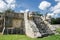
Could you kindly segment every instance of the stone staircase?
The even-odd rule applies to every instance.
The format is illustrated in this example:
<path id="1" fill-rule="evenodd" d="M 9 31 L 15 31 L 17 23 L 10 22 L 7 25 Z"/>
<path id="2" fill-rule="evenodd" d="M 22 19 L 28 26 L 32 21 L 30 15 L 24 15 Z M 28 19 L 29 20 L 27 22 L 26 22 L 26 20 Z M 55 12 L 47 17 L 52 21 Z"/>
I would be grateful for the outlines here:
<path id="1" fill-rule="evenodd" d="M 46 24 L 44 20 L 42 20 L 44 19 L 40 17 L 42 16 L 35 15 L 31 15 L 27 13 L 29 12 L 25 12 L 24 15 L 25 28 L 25 34 L 30 37 L 33 38 L 41 37 L 46 36 L 50 34 L 53 34 L 52 30 L 50 30 L 49 26 L 46 26 L 50 24 Z M 31 19 L 29 19 L 30 17 Z M 29 15 L 31 16 L 28 16 Z M 31 17 L 32 17 L 33 18 L 31 18 Z"/>
<path id="2" fill-rule="evenodd" d="M 42 36 L 39 31 L 35 23 L 33 22 L 35 21 L 29 20 L 29 24 L 33 32 L 35 38 L 36 37 L 42 37 Z"/>
<path id="3" fill-rule="evenodd" d="M 37 17 L 39 18 L 33 18 L 34 23 L 35 23 L 37 28 L 38 28 L 39 31 L 42 36 L 46 36 L 50 34 L 54 34 L 53 33 L 49 28 L 44 22 L 41 18 L 42 17 Z"/>

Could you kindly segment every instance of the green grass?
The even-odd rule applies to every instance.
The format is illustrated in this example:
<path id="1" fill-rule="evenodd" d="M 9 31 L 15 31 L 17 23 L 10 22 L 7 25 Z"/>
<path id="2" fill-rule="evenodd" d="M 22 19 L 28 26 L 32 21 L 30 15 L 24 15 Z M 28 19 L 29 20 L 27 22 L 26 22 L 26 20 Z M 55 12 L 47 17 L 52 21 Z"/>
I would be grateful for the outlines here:
<path id="1" fill-rule="evenodd" d="M 57 32 L 60 34 L 60 28 L 57 28 L 56 31 Z"/>
<path id="2" fill-rule="evenodd" d="M 0 40 L 60 40 L 60 35 L 53 35 L 41 38 L 31 38 L 24 35 L 0 35 Z"/>

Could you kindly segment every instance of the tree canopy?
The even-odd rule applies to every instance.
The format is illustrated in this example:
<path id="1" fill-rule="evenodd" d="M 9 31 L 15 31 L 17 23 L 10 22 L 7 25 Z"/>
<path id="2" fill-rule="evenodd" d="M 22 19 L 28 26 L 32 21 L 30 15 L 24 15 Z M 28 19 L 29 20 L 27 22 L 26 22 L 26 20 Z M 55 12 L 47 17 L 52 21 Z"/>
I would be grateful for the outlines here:
<path id="1" fill-rule="evenodd" d="M 39 13 L 41 12 L 36 12 L 36 15 L 41 16 L 43 15 Z"/>
<path id="2" fill-rule="evenodd" d="M 51 24 L 60 24 L 60 18 L 52 18 L 51 20 Z"/>
<path id="3" fill-rule="evenodd" d="M 4 13 L 11 13 L 12 12 L 13 14 L 14 10 L 10 9 L 8 9 L 4 11 L 6 12 Z"/>

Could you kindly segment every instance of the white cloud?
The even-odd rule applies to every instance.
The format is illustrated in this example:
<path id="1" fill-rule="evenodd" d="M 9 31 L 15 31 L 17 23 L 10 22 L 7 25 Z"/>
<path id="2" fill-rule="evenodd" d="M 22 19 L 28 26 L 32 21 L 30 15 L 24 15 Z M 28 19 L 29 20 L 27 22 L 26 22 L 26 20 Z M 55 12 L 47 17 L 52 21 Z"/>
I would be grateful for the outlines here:
<path id="1" fill-rule="evenodd" d="M 58 14 L 60 14 L 60 9 L 56 9 L 58 10 L 55 10 L 51 13 L 46 14 L 49 16 L 58 17 Z"/>
<path id="2" fill-rule="evenodd" d="M 8 3 L 7 6 L 9 8 L 14 9 L 16 5 L 15 6 L 16 0 L 4 0 Z"/>
<path id="3" fill-rule="evenodd" d="M 44 10 L 51 6 L 51 3 L 50 3 L 46 1 L 42 1 L 39 6 L 39 9 Z"/>
<path id="4" fill-rule="evenodd" d="M 24 13 L 24 11 L 22 10 L 20 10 L 20 13 Z"/>
<path id="5" fill-rule="evenodd" d="M 8 4 L 15 3 L 15 0 L 5 0 Z"/>
<path id="6" fill-rule="evenodd" d="M 56 6 L 55 4 L 55 6 L 51 8 L 51 12 L 52 11 L 59 9 L 60 9 L 60 1 L 59 4 L 58 2 Z"/>
<path id="7" fill-rule="evenodd" d="M 57 17 L 59 13 L 60 14 L 60 0 L 55 0 L 55 1 L 58 1 L 56 5 L 50 8 L 50 11 L 52 11 L 52 13 L 53 15 L 52 16 L 54 16 Z M 51 14 L 50 15 L 51 15 Z"/>
<path id="8" fill-rule="evenodd" d="M 24 10 L 20 10 L 21 13 L 28 12 L 30 10 L 28 9 Z"/>
<path id="9" fill-rule="evenodd" d="M 16 8 L 15 7 L 15 4 L 11 4 L 10 7 L 12 9 Z"/>
<path id="10" fill-rule="evenodd" d="M 25 12 L 28 12 L 29 10 L 30 9 L 26 9 Z"/>
<path id="11" fill-rule="evenodd" d="M 56 2 L 60 2 L 60 0 L 55 0 Z"/>
<path id="12" fill-rule="evenodd" d="M 15 8 L 15 4 L 8 4 L 7 7 L 13 9 Z"/>
<path id="13" fill-rule="evenodd" d="M 54 14 L 53 13 L 49 13 L 46 15 L 50 16 L 54 16 Z"/>
<path id="14" fill-rule="evenodd" d="M 56 9 L 58 10 L 53 11 L 53 13 L 58 14 L 60 14 L 60 9 Z"/>
<path id="15" fill-rule="evenodd" d="M 0 0 L 0 12 L 1 12 L 7 9 L 6 7 L 7 7 L 6 3 L 3 2 L 5 1 Z"/>
<path id="16" fill-rule="evenodd" d="M 14 9 L 15 7 L 15 3 L 16 5 L 15 0 L 4 0 L 9 4 L 7 4 L 2 0 L 0 0 L 0 12 L 1 12 L 9 8 Z"/>

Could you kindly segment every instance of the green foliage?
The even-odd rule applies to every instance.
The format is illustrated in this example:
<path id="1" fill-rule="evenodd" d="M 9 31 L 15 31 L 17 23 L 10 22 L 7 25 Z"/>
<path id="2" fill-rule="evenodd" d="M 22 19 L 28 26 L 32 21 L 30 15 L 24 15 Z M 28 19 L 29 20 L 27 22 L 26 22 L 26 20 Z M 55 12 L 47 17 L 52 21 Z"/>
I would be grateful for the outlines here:
<path id="1" fill-rule="evenodd" d="M 43 15 L 39 13 L 41 12 L 36 12 L 36 15 L 41 16 Z"/>
<path id="2" fill-rule="evenodd" d="M 57 19 L 53 18 L 51 20 L 51 24 L 60 24 L 60 18 L 55 18 Z"/>
<path id="3" fill-rule="evenodd" d="M 0 12 L 1 15 L 3 13 L 1 12 Z"/>
<path id="4" fill-rule="evenodd" d="M 5 13 L 13 13 L 15 11 L 11 9 L 7 9 L 6 11 L 5 9 Z"/>

